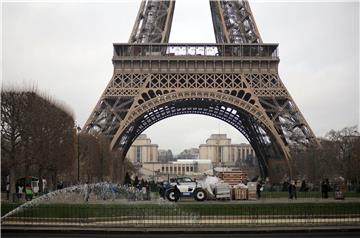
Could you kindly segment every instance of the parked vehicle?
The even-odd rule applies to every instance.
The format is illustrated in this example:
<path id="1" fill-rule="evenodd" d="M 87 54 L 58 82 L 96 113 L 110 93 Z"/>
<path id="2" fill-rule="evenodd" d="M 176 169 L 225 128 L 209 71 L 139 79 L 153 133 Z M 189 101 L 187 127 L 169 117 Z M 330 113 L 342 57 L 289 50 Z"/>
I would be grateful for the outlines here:
<path id="1" fill-rule="evenodd" d="M 207 194 L 205 190 L 201 185 L 201 184 L 194 180 L 188 177 L 180 177 L 176 178 L 170 179 L 170 186 L 166 189 L 165 194 L 166 198 L 170 201 L 174 202 L 178 201 L 180 197 L 192 197 L 197 201 L 202 201 L 206 200 L 207 196 Z"/>

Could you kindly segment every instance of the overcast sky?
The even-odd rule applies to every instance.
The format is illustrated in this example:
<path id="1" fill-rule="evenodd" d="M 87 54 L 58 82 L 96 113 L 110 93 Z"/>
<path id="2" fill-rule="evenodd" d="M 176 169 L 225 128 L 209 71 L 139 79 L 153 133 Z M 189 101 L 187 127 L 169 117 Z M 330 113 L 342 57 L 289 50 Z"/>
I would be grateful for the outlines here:
<path id="1" fill-rule="evenodd" d="M 3 85 L 36 85 L 39 90 L 68 105 L 73 110 L 77 123 L 83 126 L 112 76 L 113 68 L 111 60 L 113 51 L 112 43 L 127 42 L 139 7 L 139 1 L 121 1 L 75 1 L 57 2 L 45 1 L 27 2 L 4 1 L 2 8 L 2 75 Z M 359 124 L 359 1 L 353 1 L 275 1 L 249 1 L 264 43 L 280 43 L 280 61 L 279 72 L 282 80 L 313 130 L 317 136 L 323 136 L 327 131 Z M 223 122 L 205 116 L 185 115 L 170 118 L 162 121 L 144 131 L 161 149 L 171 149 L 176 154 L 187 148 L 195 147 L 204 142 L 213 133 L 227 133 L 234 143 L 245 142 L 244 136 Z M 189 43 L 202 42 L 215 43 L 208 0 L 177 0 L 175 10 L 170 42 L 185 42 Z"/>

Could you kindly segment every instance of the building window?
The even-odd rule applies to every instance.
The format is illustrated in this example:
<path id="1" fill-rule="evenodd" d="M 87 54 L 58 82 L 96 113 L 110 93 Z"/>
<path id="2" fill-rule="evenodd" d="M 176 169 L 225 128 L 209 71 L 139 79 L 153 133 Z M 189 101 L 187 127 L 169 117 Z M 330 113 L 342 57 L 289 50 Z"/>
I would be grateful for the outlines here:
<path id="1" fill-rule="evenodd" d="M 177 168 L 177 167 L 174 167 L 174 171 L 176 174 Z"/>
<path id="2" fill-rule="evenodd" d="M 136 148 L 136 161 L 137 163 L 141 163 L 141 148 L 142 147 L 138 146 Z"/>
<path id="3" fill-rule="evenodd" d="M 193 172 L 194 170 L 194 168 L 192 167 L 190 167 L 190 171 Z"/>
<path id="4" fill-rule="evenodd" d="M 189 167 L 187 165 L 186 170 L 186 172 L 189 172 Z"/>
<path id="5" fill-rule="evenodd" d="M 218 161 L 221 162 L 222 162 L 223 158 L 222 160 L 222 154 L 223 148 L 219 146 L 218 149 Z"/>
<path id="6" fill-rule="evenodd" d="M 162 167 L 162 172 L 164 172 L 164 167 Z"/>

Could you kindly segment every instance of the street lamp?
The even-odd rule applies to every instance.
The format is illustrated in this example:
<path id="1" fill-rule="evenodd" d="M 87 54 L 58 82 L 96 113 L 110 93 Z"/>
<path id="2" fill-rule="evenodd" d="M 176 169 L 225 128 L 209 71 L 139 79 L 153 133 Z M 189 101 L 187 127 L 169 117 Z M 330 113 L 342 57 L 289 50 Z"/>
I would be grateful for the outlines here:
<path id="1" fill-rule="evenodd" d="M 77 174 L 77 180 L 79 184 L 80 182 L 80 161 L 79 157 L 80 159 L 79 142 L 79 137 L 80 139 L 79 135 L 81 130 L 81 127 L 79 126 L 77 126 L 76 129 L 78 133 L 77 134 L 77 171 L 78 169 Z"/>

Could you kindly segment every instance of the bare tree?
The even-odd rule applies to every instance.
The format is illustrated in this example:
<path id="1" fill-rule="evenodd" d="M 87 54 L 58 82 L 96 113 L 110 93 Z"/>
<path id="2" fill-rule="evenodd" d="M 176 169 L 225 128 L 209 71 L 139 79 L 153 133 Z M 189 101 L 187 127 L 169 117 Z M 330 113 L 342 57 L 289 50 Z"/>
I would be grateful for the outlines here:
<path id="1" fill-rule="evenodd" d="M 346 127 L 338 131 L 332 130 L 326 134 L 326 138 L 333 143 L 337 151 L 336 156 L 339 163 L 339 170 L 341 170 L 342 174 L 346 179 L 356 183 L 358 188 L 360 185 L 360 156 L 359 152 L 360 140 L 360 134 L 357 129 L 357 126 L 353 126 L 351 127 Z"/>
<path id="2" fill-rule="evenodd" d="M 72 130 L 74 123 L 72 113 L 65 107 L 48 98 L 39 95 L 34 91 L 30 91 L 2 90 L 1 95 L 3 99 L 1 103 L 2 116 L 1 129 L 2 137 L 1 141 L 2 145 L 2 165 L 10 169 L 12 180 L 11 188 L 14 189 L 15 170 L 18 170 L 18 174 L 25 176 L 32 174 L 37 174 L 40 179 L 45 171 L 52 174 L 54 184 L 58 173 L 67 172 L 69 161 L 73 160 L 73 143 Z"/>
<path id="3" fill-rule="evenodd" d="M 15 168 L 22 163 L 19 159 L 22 145 L 22 141 L 21 128 L 22 120 L 21 115 L 24 108 L 23 98 L 24 94 L 13 91 L 6 91 L 2 90 L 1 93 L 1 158 L 1 162 L 3 173 L 10 175 L 10 192 L 13 193 L 15 188 Z"/>
<path id="4" fill-rule="evenodd" d="M 292 155 L 292 159 L 291 163 L 294 173 L 297 177 L 307 179 L 316 182 L 320 182 L 322 179 L 329 178 L 333 179 L 341 176 L 348 180 L 356 181 L 357 184 L 359 184 L 360 159 L 358 150 L 360 141 L 359 133 L 357 132 L 356 127 L 346 127 L 343 129 L 338 131 L 332 130 L 326 134 L 325 138 L 319 139 L 321 146 L 299 147 L 292 147 L 291 151 Z"/>

